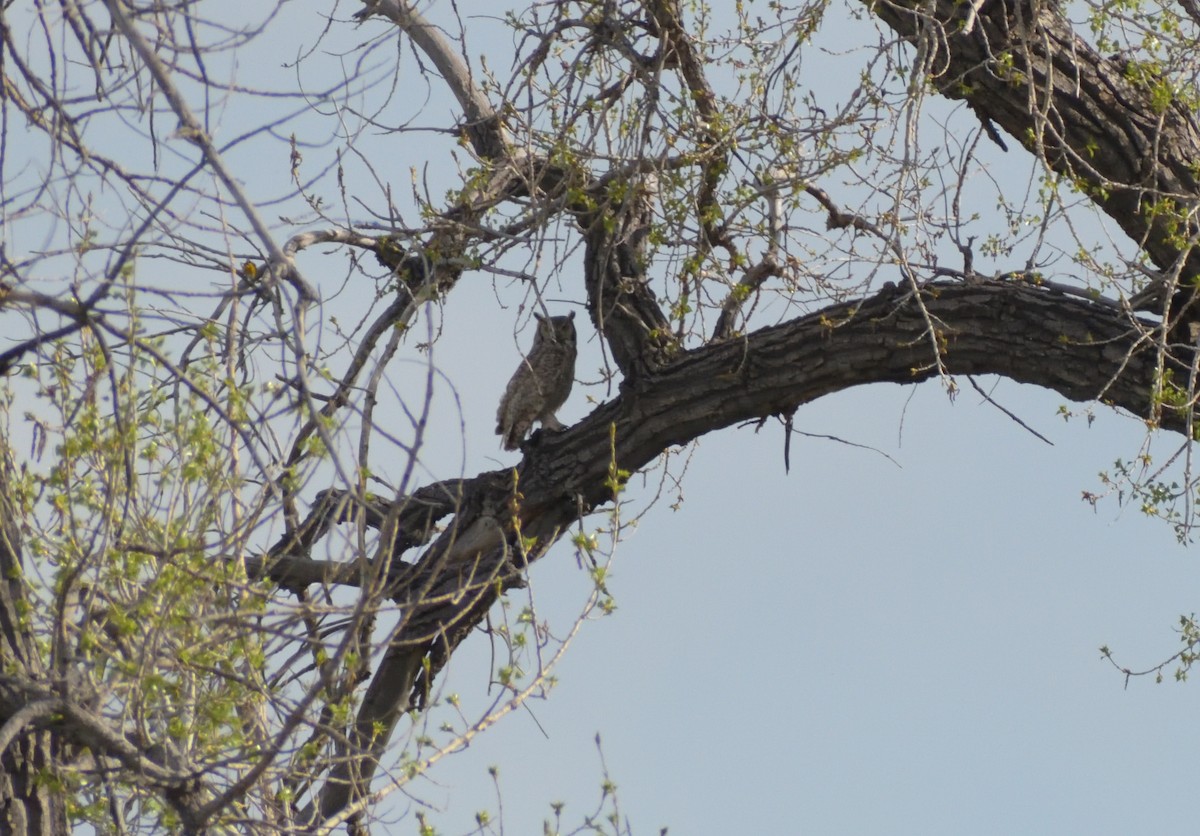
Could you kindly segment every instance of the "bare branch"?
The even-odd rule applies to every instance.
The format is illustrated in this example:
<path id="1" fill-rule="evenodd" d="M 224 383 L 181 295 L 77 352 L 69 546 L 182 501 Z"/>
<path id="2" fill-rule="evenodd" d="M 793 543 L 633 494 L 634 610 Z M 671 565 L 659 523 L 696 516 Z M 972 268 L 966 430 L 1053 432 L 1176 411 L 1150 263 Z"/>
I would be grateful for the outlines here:
<path id="1" fill-rule="evenodd" d="M 364 0 L 365 9 L 357 15 L 361 19 L 375 14 L 385 17 L 397 25 L 434 63 L 464 112 L 467 133 L 477 154 L 483 159 L 498 160 L 506 157 L 510 154 L 509 143 L 503 125 L 488 99 L 474 83 L 470 69 L 437 29 L 406 0 Z"/>

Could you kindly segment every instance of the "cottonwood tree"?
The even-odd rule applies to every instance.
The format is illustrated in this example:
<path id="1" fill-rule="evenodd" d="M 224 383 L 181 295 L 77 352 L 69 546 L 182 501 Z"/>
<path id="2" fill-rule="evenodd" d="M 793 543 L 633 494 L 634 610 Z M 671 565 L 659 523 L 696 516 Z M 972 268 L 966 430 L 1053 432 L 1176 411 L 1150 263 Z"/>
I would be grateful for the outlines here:
<path id="1" fill-rule="evenodd" d="M 528 566 L 550 552 L 591 566 L 595 589 L 582 614 L 606 605 L 604 558 L 620 535 L 621 497 L 630 475 L 650 468 L 676 479 L 668 455 L 702 435 L 746 422 L 777 422 L 790 438 L 801 405 L 860 383 L 940 381 L 951 394 L 973 375 L 995 374 L 1121 410 L 1187 443 L 1194 430 L 1200 133 L 1195 122 L 1198 10 L 1193 2 L 1059 5 L 1045 0 L 737 4 L 710 9 L 680 0 L 552 1 L 471 18 L 460 5 L 421 11 L 404 1 L 279 6 L 265 13 L 231 4 L 63 2 L 2 9 L 0 367 L 5 375 L 1 504 L 0 816 L 6 833 L 59 833 L 85 821 L 104 831 L 323 832 L 367 827 L 386 797 L 522 701 L 544 692 L 558 651 L 525 594 Z M 535 432 L 515 460 L 471 474 L 433 472 L 424 459 L 435 393 L 482 382 L 442 379 L 442 323 L 486 315 L 528 346 L 531 313 L 573 310 L 588 349 L 576 372 L 592 411 L 564 432 Z M 437 686 L 449 658 L 475 632 L 487 632 L 500 652 L 489 709 L 467 718 Z M 1190 537 L 1193 475 L 1146 459 L 1111 477 Z M 492 415 L 464 414 L 461 438 L 493 455 Z"/>

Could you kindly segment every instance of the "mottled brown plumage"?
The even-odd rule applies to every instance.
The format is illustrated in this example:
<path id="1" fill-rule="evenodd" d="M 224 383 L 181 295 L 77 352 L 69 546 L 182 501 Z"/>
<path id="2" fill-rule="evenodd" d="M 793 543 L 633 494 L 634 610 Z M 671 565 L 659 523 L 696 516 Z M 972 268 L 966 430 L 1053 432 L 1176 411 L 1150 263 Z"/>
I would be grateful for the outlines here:
<path id="1" fill-rule="evenodd" d="M 573 385 L 576 354 L 576 336 L 573 311 L 569 316 L 545 317 L 536 314 L 538 326 L 530 352 L 523 360 L 509 382 L 497 413 L 497 434 L 501 435 L 504 450 L 516 450 L 536 420 L 549 430 L 560 430 L 564 428 L 554 414 L 567 398 Z"/>

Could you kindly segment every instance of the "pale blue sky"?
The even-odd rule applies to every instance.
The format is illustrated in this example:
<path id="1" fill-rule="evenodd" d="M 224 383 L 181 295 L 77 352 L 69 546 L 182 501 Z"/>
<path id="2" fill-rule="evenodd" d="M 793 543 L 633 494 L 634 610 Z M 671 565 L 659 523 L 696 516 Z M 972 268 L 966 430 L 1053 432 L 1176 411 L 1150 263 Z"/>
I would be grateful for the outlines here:
<path id="1" fill-rule="evenodd" d="M 619 553 L 610 585 L 621 609 L 586 628 L 559 673 L 562 683 L 548 702 L 532 705 L 547 740 L 528 716 L 513 716 L 432 777 L 447 783 L 445 833 L 468 832 L 472 797 L 488 799 L 486 766 L 499 765 L 508 833 L 538 832 L 548 801 L 565 799 L 576 816 L 590 810 L 601 778 L 592 736 L 601 732 L 608 766 L 634 832 L 855 834 L 1116 834 L 1187 831 L 1196 746 L 1194 686 L 1123 679 L 1097 652 L 1106 643 L 1130 666 L 1147 665 L 1176 651 L 1176 616 L 1193 611 L 1200 567 L 1166 527 L 1109 501 L 1095 514 L 1079 494 L 1097 488 L 1096 473 L 1140 443 L 1141 424 L 1102 410 L 1094 426 L 1060 421 L 1055 395 L 1005 382 L 998 397 L 1057 445 L 1048 448 L 968 392 L 952 406 L 934 384 L 922 385 L 907 408 L 902 447 L 895 444 L 908 390 L 885 385 L 852 392 L 800 409 L 797 426 L 877 445 L 900 463 L 824 441 L 796 441 L 791 476 L 783 475 L 778 431 L 728 431 L 702 441 L 691 466 L 682 510 L 656 509 Z M 549 559 L 533 573 L 538 600 L 579 594 L 585 585 L 565 552 Z M 484 682 L 481 642 L 453 662 L 452 687 L 462 693 Z"/>

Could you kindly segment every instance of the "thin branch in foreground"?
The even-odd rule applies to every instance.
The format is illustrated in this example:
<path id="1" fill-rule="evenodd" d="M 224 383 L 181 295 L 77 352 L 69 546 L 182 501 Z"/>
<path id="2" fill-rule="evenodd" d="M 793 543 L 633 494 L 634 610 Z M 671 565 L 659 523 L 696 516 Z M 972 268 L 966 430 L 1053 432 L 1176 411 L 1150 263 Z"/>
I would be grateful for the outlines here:
<path id="1" fill-rule="evenodd" d="M 973 376 L 968 375 L 967 379 L 975 390 L 987 402 L 999 410 L 1016 423 L 1030 433 L 1050 446 L 1054 446 L 1053 442 L 1035 430 L 1015 414 L 1000 404 L 981 388 Z"/>

